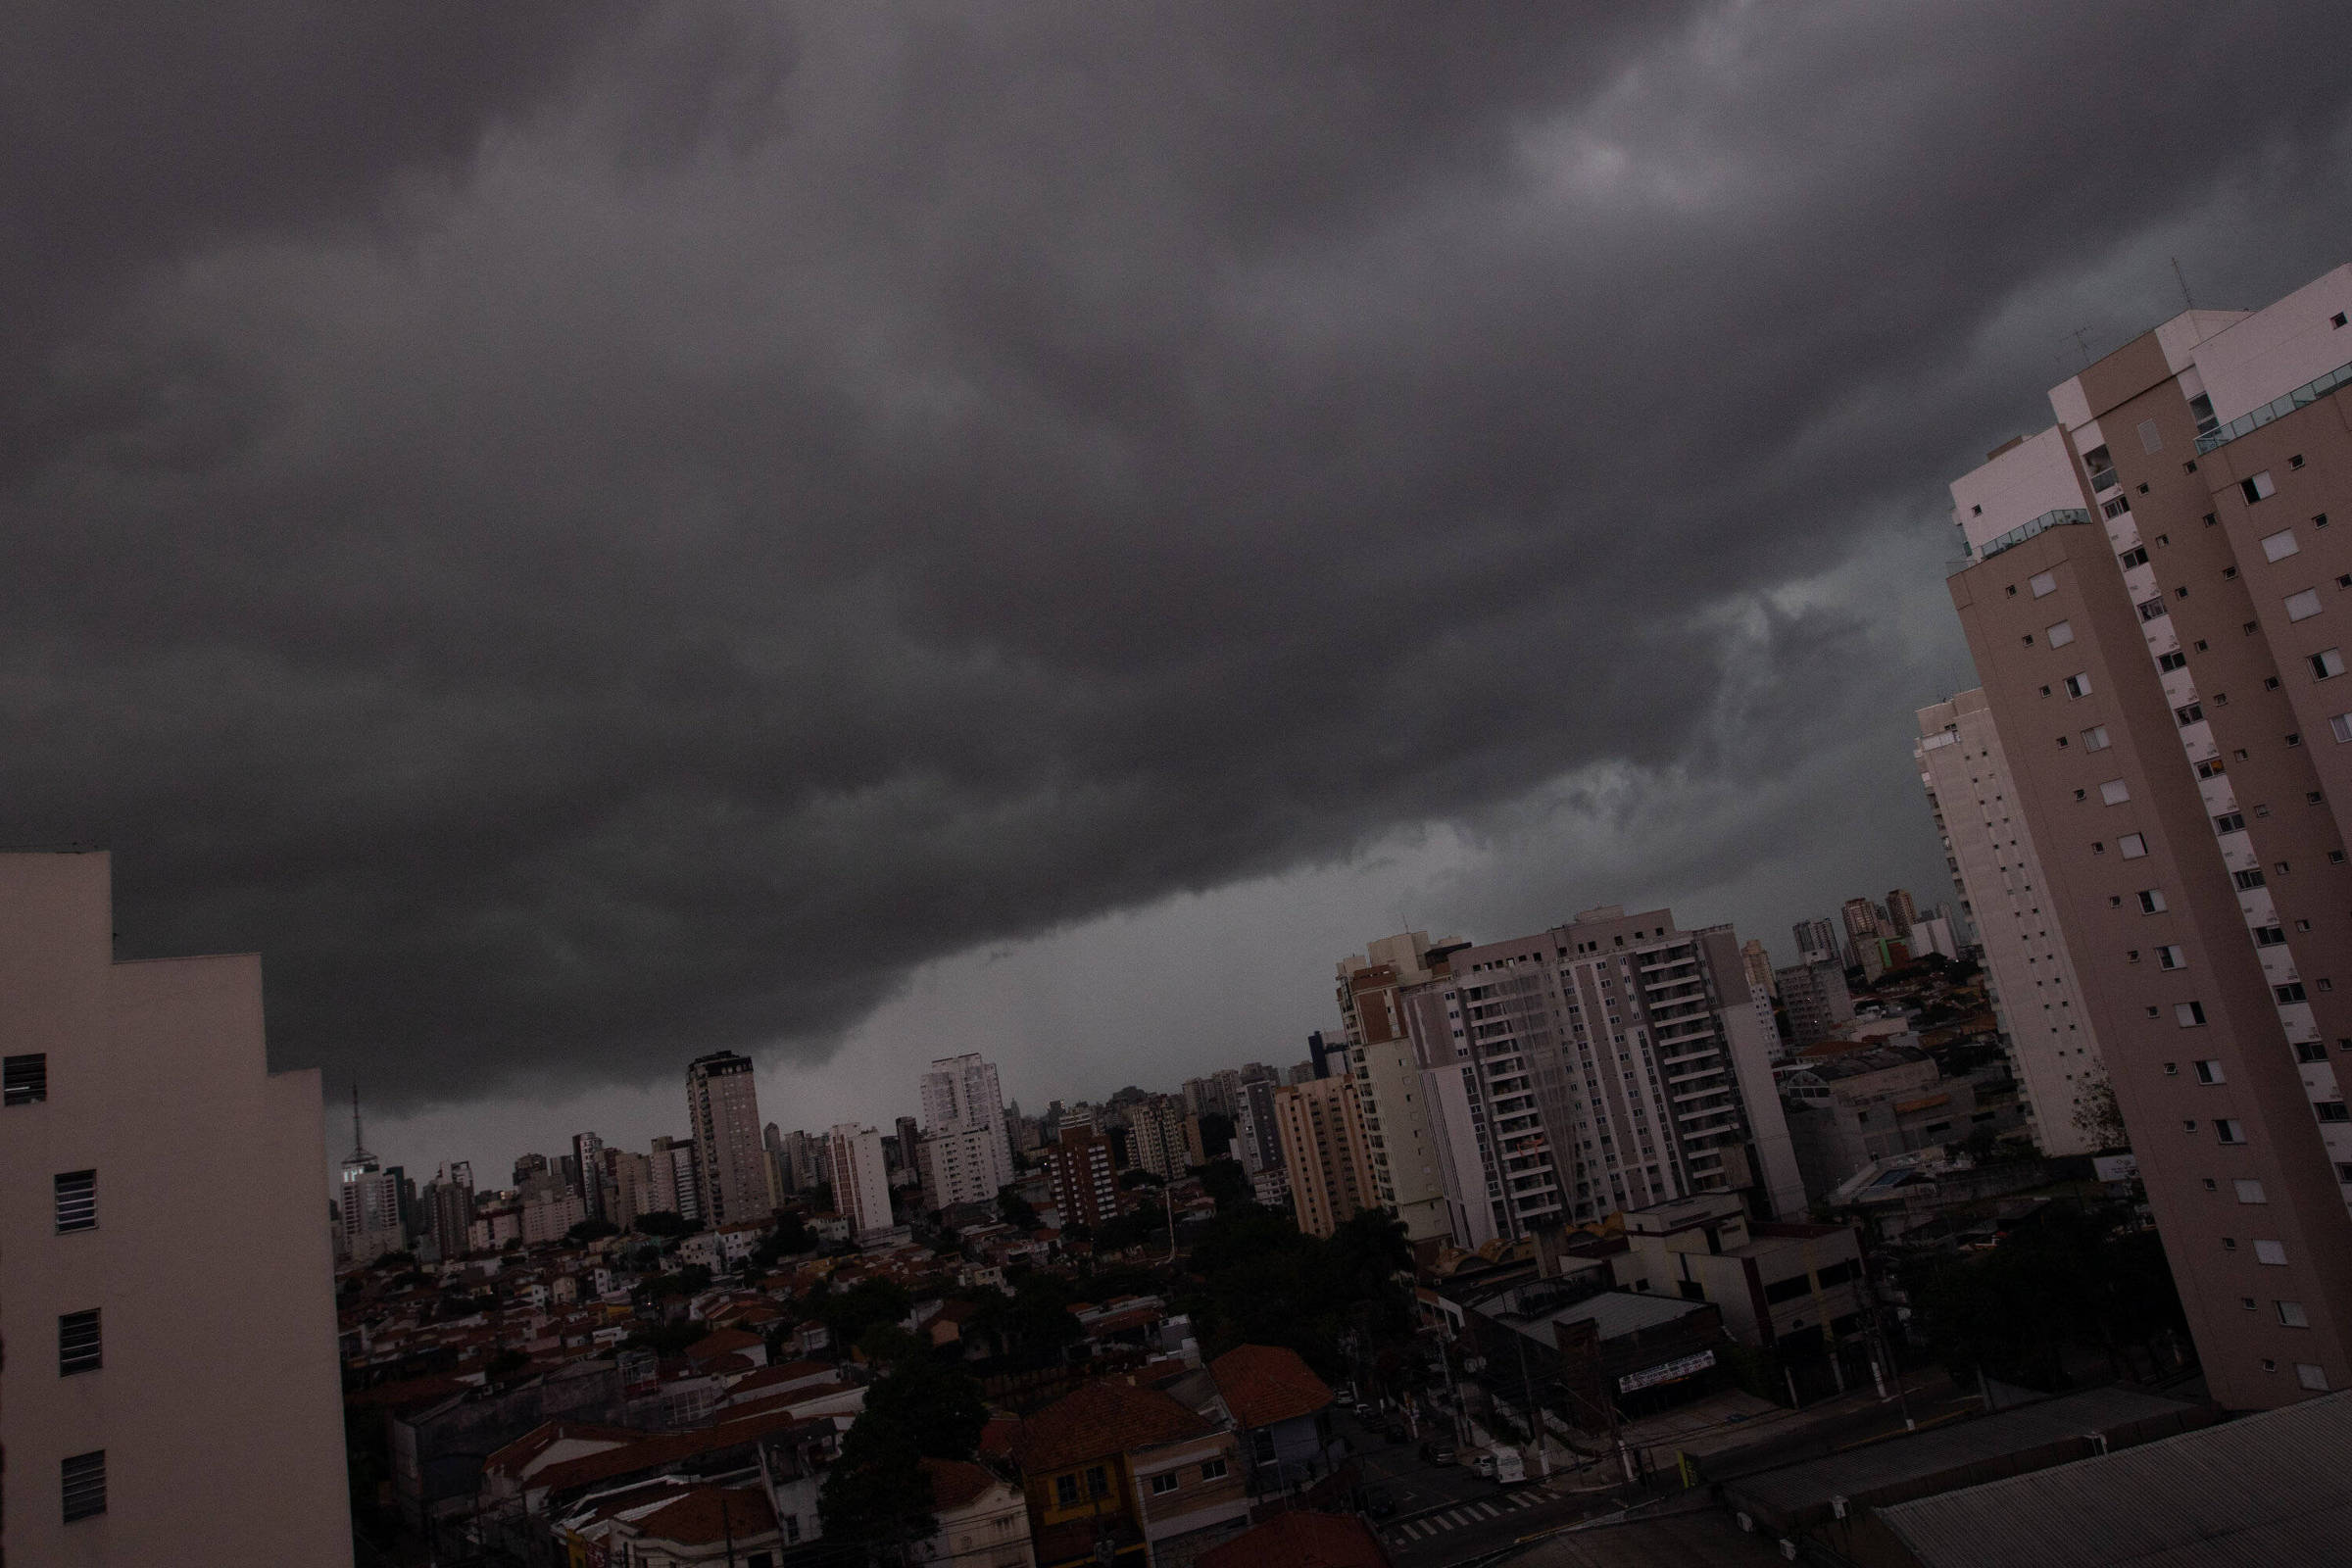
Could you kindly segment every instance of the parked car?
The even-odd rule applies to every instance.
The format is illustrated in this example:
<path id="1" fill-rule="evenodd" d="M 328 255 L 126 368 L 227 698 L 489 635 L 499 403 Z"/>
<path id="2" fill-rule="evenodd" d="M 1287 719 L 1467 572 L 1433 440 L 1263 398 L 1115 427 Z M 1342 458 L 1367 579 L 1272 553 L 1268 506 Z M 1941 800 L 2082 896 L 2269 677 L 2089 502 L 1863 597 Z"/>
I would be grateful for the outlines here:
<path id="1" fill-rule="evenodd" d="M 1363 1495 L 1363 1510 L 1374 1518 L 1387 1519 L 1396 1512 L 1396 1504 L 1393 1495 L 1388 1489 L 1378 1486 L 1372 1486 L 1365 1489 Z"/>
<path id="2" fill-rule="evenodd" d="M 1420 1457 L 1427 1463 L 1443 1466 L 1455 1464 L 1457 1457 L 1456 1447 L 1452 1441 L 1439 1438 L 1424 1441 L 1419 1449 Z"/>

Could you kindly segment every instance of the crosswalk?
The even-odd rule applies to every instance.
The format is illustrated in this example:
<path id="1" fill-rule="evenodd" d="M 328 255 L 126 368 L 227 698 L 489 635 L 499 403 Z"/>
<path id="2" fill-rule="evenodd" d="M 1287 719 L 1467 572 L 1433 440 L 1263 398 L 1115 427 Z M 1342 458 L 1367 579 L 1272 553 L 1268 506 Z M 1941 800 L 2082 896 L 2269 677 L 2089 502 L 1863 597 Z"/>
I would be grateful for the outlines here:
<path id="1" fill-rule="evenodd" d="M 1540 1490 L 1512 1492 L 1494 1498 L 1476 1500 L 1395 1527 L 1390 1532 L 1392 1544 L 1405 1544 L 1448 1531 L 1501 1517 L 1511 1509 L 1529 1507 L 1549 1499 L 1549 1494 Z"/>

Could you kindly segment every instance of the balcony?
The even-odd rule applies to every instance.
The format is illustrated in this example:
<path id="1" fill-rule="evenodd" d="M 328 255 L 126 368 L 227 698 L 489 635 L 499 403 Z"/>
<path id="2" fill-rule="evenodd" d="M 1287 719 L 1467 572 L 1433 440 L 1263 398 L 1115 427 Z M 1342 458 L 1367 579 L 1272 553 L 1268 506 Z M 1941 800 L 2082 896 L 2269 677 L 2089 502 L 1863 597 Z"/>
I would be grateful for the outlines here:
<path id="1" fill-rule="evenodd" d="M 2077 524 L 2087 524 L 2093 519 L 2088 509 L 2061 508 L 2046 513 L 1986 542 L 1972 555 L 1949 564 L 1946 576 L 1954 575 L 1989 558 L 2024 542 L 2052 527 Z"/>
<path id="2" fill-rule="evenodd" d="M 2330 394 L 2352 382 L 2352 364 L 2346 364 L 2197 438 L 2196 450 L 2202 456 L 2283 416 Z"/>

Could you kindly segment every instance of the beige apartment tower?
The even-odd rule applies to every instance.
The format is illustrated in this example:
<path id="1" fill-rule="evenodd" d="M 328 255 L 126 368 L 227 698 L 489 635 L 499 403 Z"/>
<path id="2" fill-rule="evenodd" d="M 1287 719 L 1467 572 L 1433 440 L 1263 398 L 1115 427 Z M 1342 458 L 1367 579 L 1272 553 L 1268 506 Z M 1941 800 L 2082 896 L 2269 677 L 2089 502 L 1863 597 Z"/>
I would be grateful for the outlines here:
<path id="1" fill-rule="evenodd" d="M 2050 392 L 2056 424 L 2000 448 L 1951 489 L 1970 553 L 1949 579 L 2057 922 L 2141 1170 L 2215 1398 L 2234 1408 L 2274 1406 L 2352 1384 L 2352 1133 L 2337 1073 L 2352 1057 L 2352 868 L 2345 865 L 2352 774 L 2352 268 L 2341 268 L 2261 312 L 2191 311 L 2132 341 Z"/>
<path id="2" fill-rule="evenodd" d="M 104 855 L 0 855 L 0 1559 L 30 1568 L 179 1563 L 348 1565 L 352 1562 L 330 1244 L 326 1226 L 321 1084 L 317 1071 L 270 1074 L 266 1061 L 260 961 L 251 956 L 114 962 L 110 858 Z M 235 1194 L 233 1233 L 223 1233 L 221 1198 Z"/>
<path id="3" fill-rule="evenodd" d="M 1349 1075 L 1358 1086 L 1358 1107 L 1368 1156 L 1369 1200 L 1396 1212 L 1413 1240 L 1451 1234 L 1445 1183 L 1419 1058 L 1405 1020 L 1401 997 L 1444 972 L 1444 952 L 1464 945 L 1453 939 L 1432 946 L 1425 932 L 1411 932 L 1371 942 L 1365 954 L 1351 956 L 1338 964 L 1337 996 L 1347 1033 Z"/>
<path id="4" fill-rule="evenodd" d="M 1329 1237 L 1337 1226 L 1364 1208 L 1378 1206 L 1368 1178 L 1370 1155 L 1357 1086 L 1352 1079 L 1329 1078 L 1275 1090 L 1274 1110 L 1298 1226 L 1305 1234 Z"/>
<path id="5" fill-rule="evenodd" d="M 698 1058 L 689 1065 L 687 1076 L 690 1117 L 699 1169 L 700 1191 L 706 1217 L 713 1227 L 750 1220 L 763 1221 L 771 1214 L 778 1195 L 771 1192 L 756 1094 L 754 1062 L 734 1052 L 717 1052 Z"/>

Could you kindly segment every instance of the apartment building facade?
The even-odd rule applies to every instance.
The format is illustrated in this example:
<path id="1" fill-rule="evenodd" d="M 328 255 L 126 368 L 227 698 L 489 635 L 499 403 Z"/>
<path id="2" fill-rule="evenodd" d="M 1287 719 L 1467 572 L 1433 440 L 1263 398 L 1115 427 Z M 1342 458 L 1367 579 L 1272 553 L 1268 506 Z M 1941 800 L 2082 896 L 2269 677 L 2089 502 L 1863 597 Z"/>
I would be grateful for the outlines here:
<path id="1" fill-rule="evenodd" d="M 689 1110 L 701 1180 L 700 1194 L 706 1217 L 713 1226 L 769 1217 L 777 1198 L 770 1190 L 752 1059 L 733 1052 L 718 1052 L 694 1059 L 687 1071 Z"/>
<path id="2" fill-rule="evenodd" d="M 2352 1048 L 2352 868 L 2345 864 L 2347 804 L 2352 804 L 2352 267 L 2345 267 L 2259 312 L 2190 311 L 2140 336 L 2050 392 L 2056 424 L 1998 450 L 1951 490 L 1969 553 L 1948 580 L 2046 874 L 2052 901 L 2217 1400 L 2239 1408 L 2278 1405 L 2352 1382 L 2352 1134 L 2337 1072 Z"/>
<path id="3" fill-rule="evenodd" d="M 1337 998 L 1347 1035 L 1348 1073 L 1358 1086 L 1358 1105 L 1369 1162 L 1370 1200 L 1396 1214 L 1414 1240 L 1447 1234 L 1451 1228 L 1445 1176 L 1422 1073 L 1423 1065 L 1405 1019 L 1405 999 L 1446 972 L 1447 952 L 1465 945 L 1452 938 L 1433 946 L 1424 932 L 1410 932 L 1369 943 L 1365 954 L 1343 959 L 1338 966 Z"/>
<path id="4" fill-rule="evenodd" d="M 926 1135 L 964 1130 L 984 1134 L 991 1164 L 985 1178 L 991 1196 L 1014 1179 L 1015 1173 L 998 1068 L 978 1054 L 968 1054 L 934 1060 L 920 1081 L 921 1128 Z"/>
<path id="5" fill-rule="evenodd" d="M 1329 1078 L 1276 1089 L 1273 1105 L 1297 1224 L 1302 1233 L 1326 1237 L 1361 1209 L 1380 1205 L 1370 1174 L 1371 1156 L 1358 1085 L 1352 1078 Z"/>
<path id="6" fill-rule="evenodd" d="M 1980 688 L 1918 710 L 1921 738 L 1913 754 L 1964 909 L 1978 933 L 1992 1000 L 2034 1145 L 2048 1155 L 2093 1152 L 2102 1142 L 2095 1120 L 2106 1074 L 2095 1029 L 2082 1002 L 2082 984 L 1987 699 Z"/>
<path id="7" fill-rule="evenodd" d="M 1779 995 L 1788 1018 L 1792 1044 L 1800 1050 L 1831 1038 L 1856 1015 L 1843 965 L 1832 958 L 1816 957 L 1777 971 L 1776 979 Z"/>
<path id="8" fill-rule="evenodd" d="M 827 1138 L 827 1174 L 836 1212 L 848 1223 L 855 1238 L 888 1232 L 895 1225 L 889 1177 L 878 1130 L 854 1123 L 834 1124 Z"/>
<path id="9" fill-rule="evenodd" d="M 250 956 L 114 962 L 110 858 L 102 854 L 0 855 L 0 1558 L 31 1566 L 209 1561 L 350 1565 L 352 1553 L 329 1235 L 320 1223 L 325 1153 L 319 1074 L 268 1071 L 260 959 Z M 236 1194 L 235 1246 L 222 1241 L 220 1194 Z"/>

